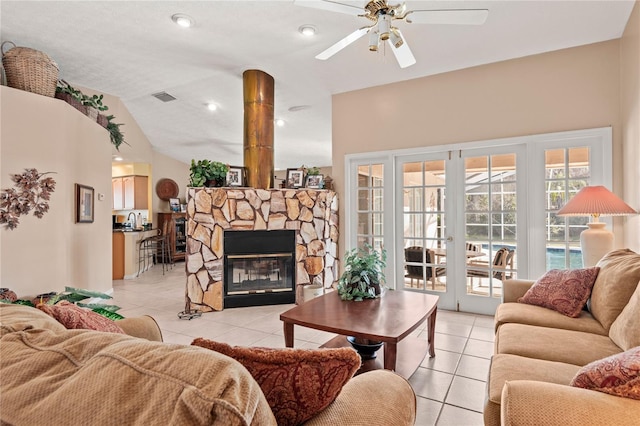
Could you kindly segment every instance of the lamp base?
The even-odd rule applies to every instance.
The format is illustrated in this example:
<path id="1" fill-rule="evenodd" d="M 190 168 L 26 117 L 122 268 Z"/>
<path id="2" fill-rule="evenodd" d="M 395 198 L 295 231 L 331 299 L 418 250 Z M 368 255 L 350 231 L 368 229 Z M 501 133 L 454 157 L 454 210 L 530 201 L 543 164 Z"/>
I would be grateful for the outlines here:
<path id="1" fill-rule="evenodd" d="M 614 237 L 612 232 L 606 229 L 605 230 L 606 223 L 602 222 L 593 222 L 588 224 L 589 229 L 585 230 L 580 234 L 580 239 L 582 252 L 583 268 L 595 266 L 600 259 L 607 253 L 613 249 L 613 245 Z"/>

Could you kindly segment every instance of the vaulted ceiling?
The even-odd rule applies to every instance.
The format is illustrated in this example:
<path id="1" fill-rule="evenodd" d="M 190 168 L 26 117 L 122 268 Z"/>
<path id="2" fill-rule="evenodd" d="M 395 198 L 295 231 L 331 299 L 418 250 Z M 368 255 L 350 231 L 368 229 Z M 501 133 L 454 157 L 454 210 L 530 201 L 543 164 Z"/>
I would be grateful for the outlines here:
<path id="1" fill-rule="evenodd" d="M 75 85 L 88 87 L 121 97 L 156 150 L 184 162 L 202 158 L 242 165 L 242 72 L 247 69 L 259 69 L 273 75 L 276 86 L 275 116 L 286 123 L 275 130 L 275 169 L 311 165 L 331 165 L 331 95 L 564 48 L 620 38 L 635 1 L 406 1 L 408 9 L 430 9 L 485 8 L 489 10 L 487 22 L 481 26 L 398 24 L 417 61 L 415 65 L 401 70 L 389 49 L 382 48 L 376 53 L 369 52 L 367 36 L 360 39 L 326 61 L 317 60 L 314 56 L 368 22 L 365 18 L 301 6 L 292 1 L 4 1 L 0 2 L 0 39 L 47 52 L 59 65 L 62 78 Z M 177 13 L 187 14 L 195 20 L 195 26 L 187 29 L 176 26 L 170 17 Z M 304 24 L 314 25 L 318 33 L 313 37 L 305 37 L 297 30 Z M 164 91 L 175 97 L 175 101 L 164 103 L 150 95 Z M 214 113 L 205 105 L 212 102 L 218 107 Z M 124 146 L 125 161 L 138 161 L 127 157 L 129 151 Z M 340 0 L 360 6 L 366 2 Z"/>

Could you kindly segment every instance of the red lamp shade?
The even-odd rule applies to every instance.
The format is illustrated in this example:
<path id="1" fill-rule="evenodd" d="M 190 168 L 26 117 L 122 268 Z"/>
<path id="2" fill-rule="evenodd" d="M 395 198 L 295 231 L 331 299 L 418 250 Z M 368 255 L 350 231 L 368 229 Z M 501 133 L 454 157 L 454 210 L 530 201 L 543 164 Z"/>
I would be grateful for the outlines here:
<path id="1" fill-rule="evenodd" d="M 637 212 L 614 194 L 603 186 L 588 186 L 583 188 L 560 209 L 556 214 L 560 216 L 585 216 L 590 215 L 596 217 L 603 215 L 625 215 L 636 214 Z"/>

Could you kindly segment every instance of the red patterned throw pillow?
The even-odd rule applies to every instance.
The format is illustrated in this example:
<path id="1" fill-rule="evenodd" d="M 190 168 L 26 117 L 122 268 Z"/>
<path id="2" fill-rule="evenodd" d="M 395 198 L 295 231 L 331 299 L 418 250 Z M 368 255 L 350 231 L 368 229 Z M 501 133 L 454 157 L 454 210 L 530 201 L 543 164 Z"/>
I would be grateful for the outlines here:
<path id="1" fill-rule="evenodd" d="M 279 426 L 298 425 L 310 419 L 334 401 L 346 383 L 360 367 L 361 360 L 357 352 L 350 348 L 324 349 L 279 349 L 238 347 L 197 337 L 191 344 L 213 350 L 237 360 L 249 371 L 261 388 L 270 406 Z"/>
<path id="2" fill-rule="evenodd" d="M 36 307 L 54 318 L 68 329 L 86 329 L 107 332 L 126 334 L 114 321 L 90 310 L 82 308 L 65 300 L 61 301 L 54 305 L 49 305 L 41 303 Z"/>
<path id="3" fill-rule="evenodd" d="M 606 358 L 588 364 L 579 370 L 576 376 L 572 379 L 571 386 L 594 390 L 618 396 L 640 400 L 640 346 L 622 353 L 610 356 Z"/>
<path id="4" fill-rule="evenodd" d="M 556 269 L 548 271 L 546 274 L 536 281 L 523 297 L 519 298 L 517 302 L 544 307 L 554 310 L 567 316 L 575 318 L 579 316 L 589 297 L 599 271 L 600 267 L 592 267 L 584 269 L 560 270 Z"/>

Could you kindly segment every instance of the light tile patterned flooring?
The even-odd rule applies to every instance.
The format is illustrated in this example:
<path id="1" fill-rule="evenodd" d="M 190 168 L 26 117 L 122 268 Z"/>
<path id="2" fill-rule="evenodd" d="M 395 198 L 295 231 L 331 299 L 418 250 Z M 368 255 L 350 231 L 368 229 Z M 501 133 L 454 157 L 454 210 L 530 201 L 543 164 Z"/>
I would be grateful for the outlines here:
<path id="1" fill-rule="evenodd" d="M 440 310 L 437 315 L 435 343 L 436 349 L 436 358 L 426 357 L 421 366 L 409 380 L 417 396 L 417 425 L 483 425 L 482 412 L 486 392 L 485 388 L 490 359 L 493 352 L 493 317 Z M 178 263 L 163 276 L 161 265 L 156 265 L 135 280 L 113 280 L 114 303 L 123 308 L 119 312 L 126 317 L 152 315 L 161 327 L 164 341 L 173 343 L 190 344 L 195 337 L 203 337 L 235 345 L 273 347 L 284 347 L 283 327 L 278 315 L 294 305 L 278 305 L 227 309 L 221 312 L 204 313 L 201 317 L 189 321 L 179 319 L 177 313 L 184 310 L 185 272 L 183 263 Z M 334 336 L 325 332 L 296 326 L 294 346 L 298 348 L 316 348 Z M 419 337 L 426 339 L 424 325 L 414 332 Z"/>

